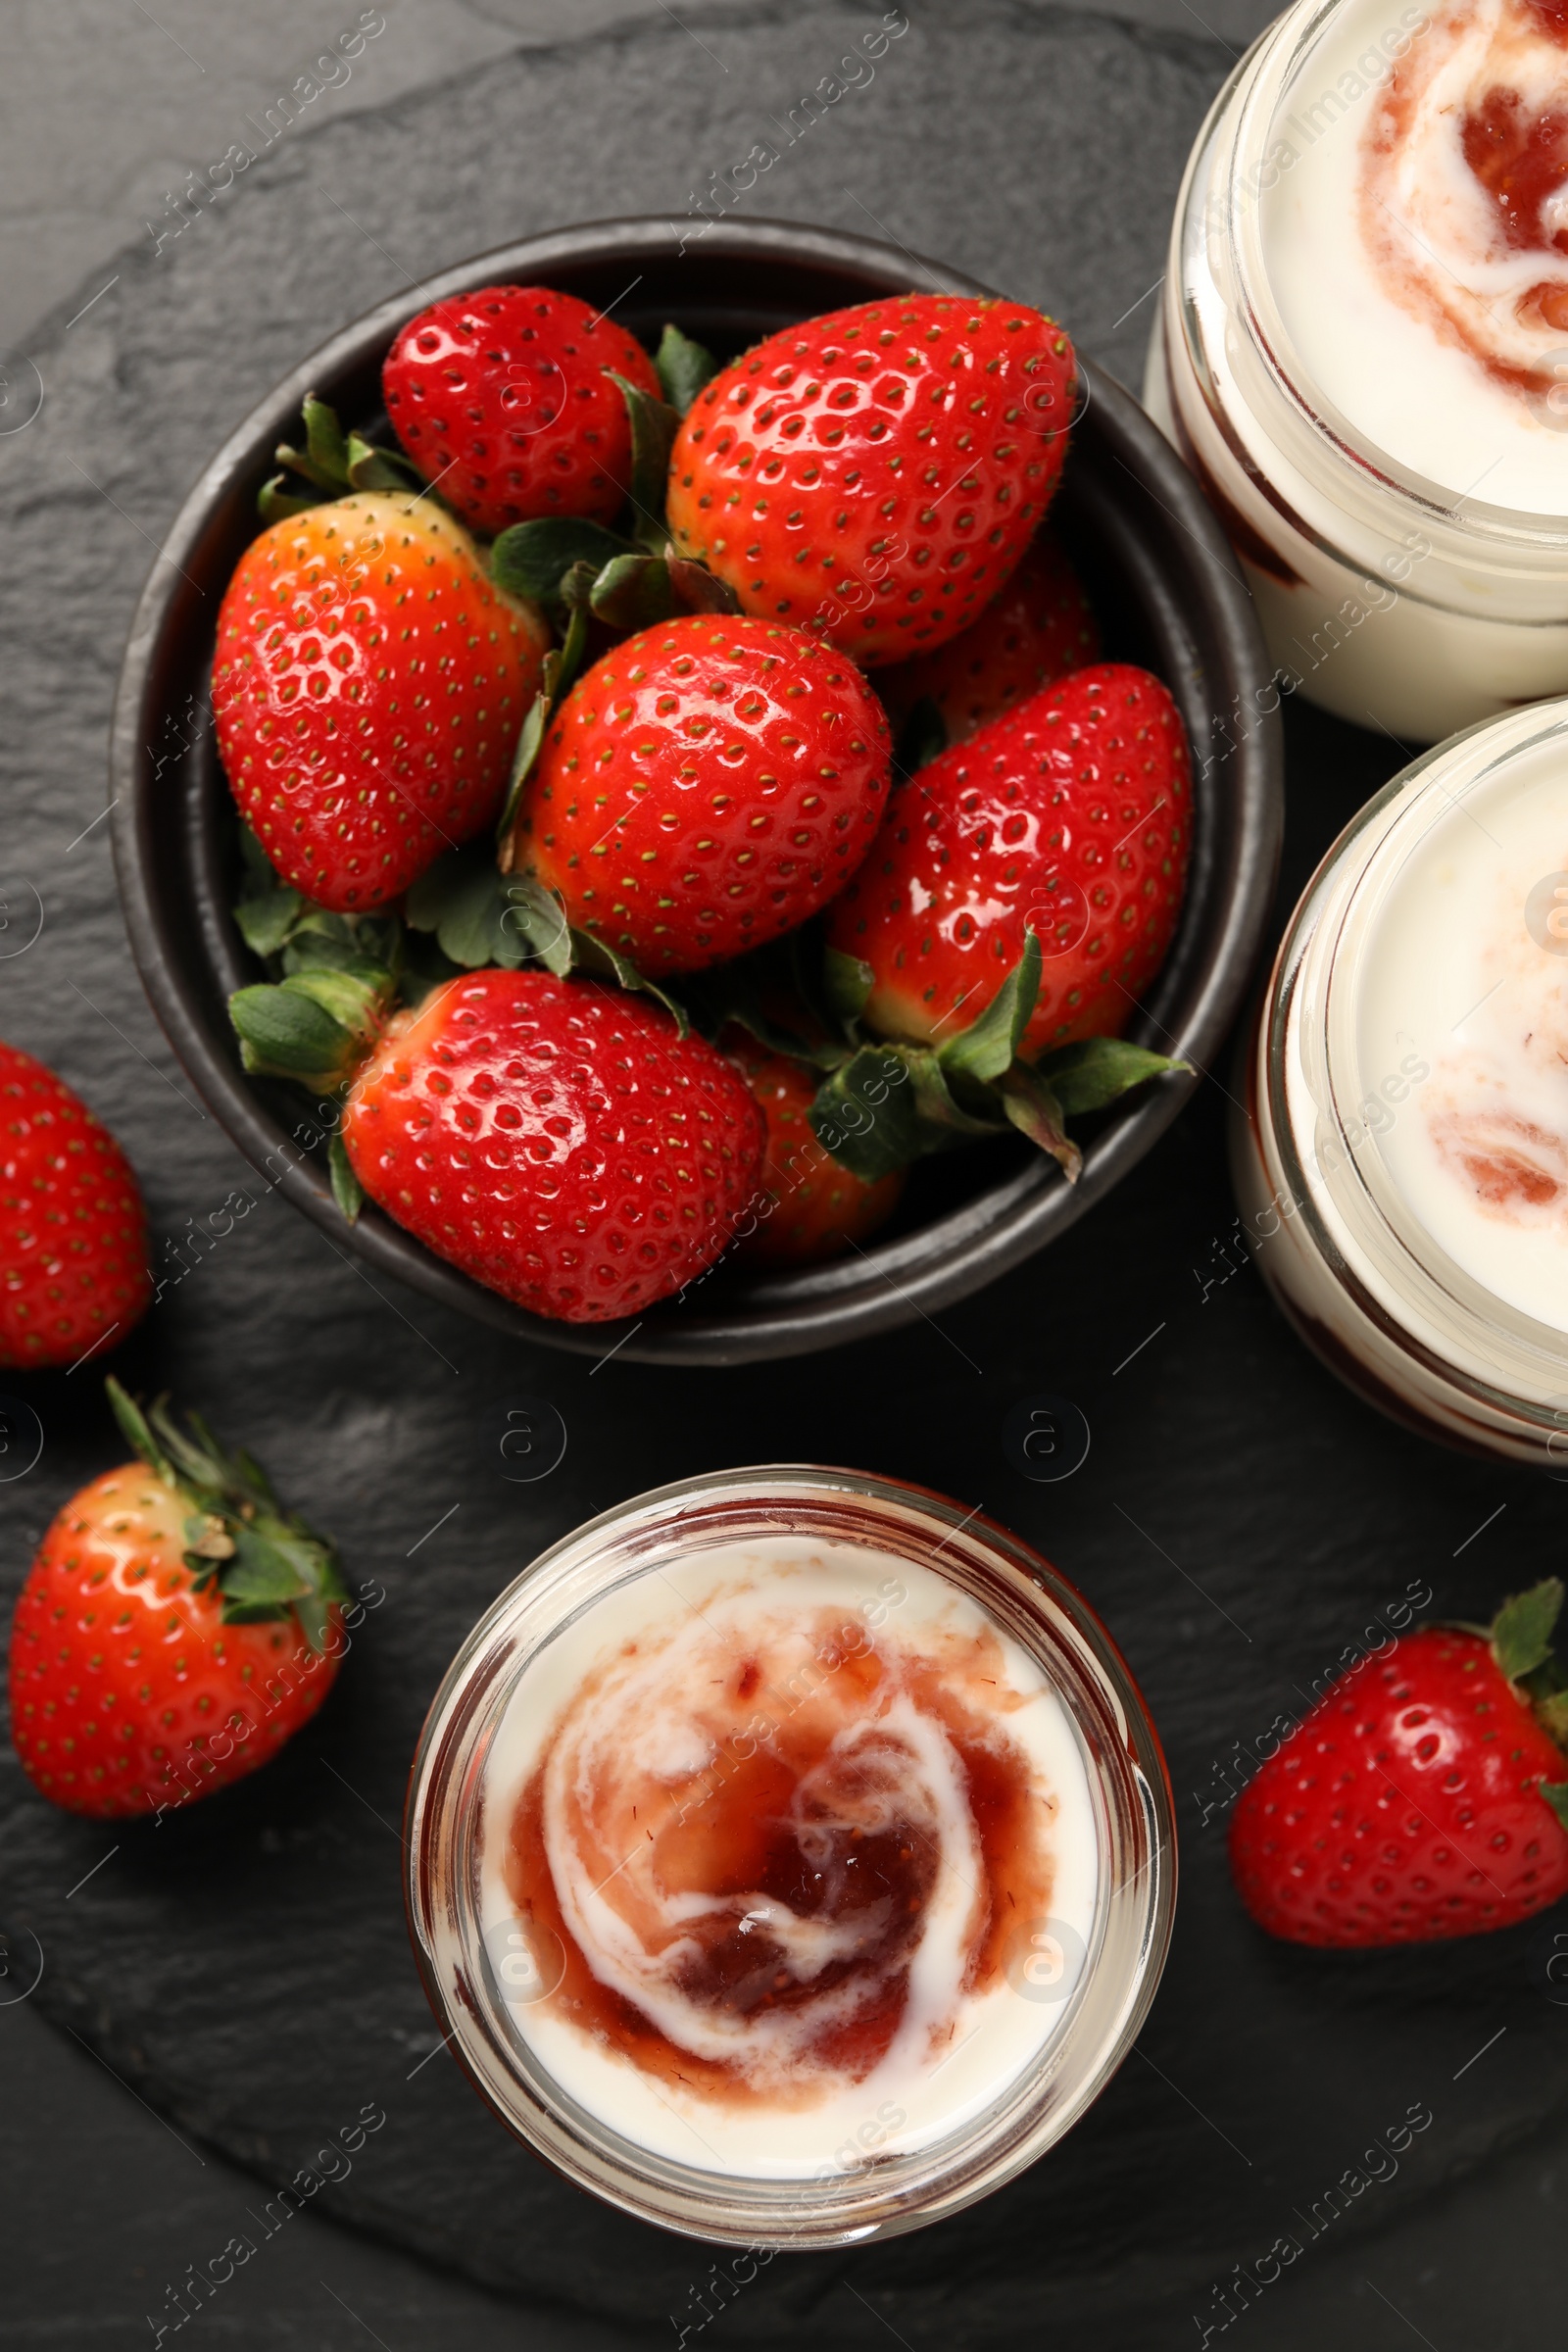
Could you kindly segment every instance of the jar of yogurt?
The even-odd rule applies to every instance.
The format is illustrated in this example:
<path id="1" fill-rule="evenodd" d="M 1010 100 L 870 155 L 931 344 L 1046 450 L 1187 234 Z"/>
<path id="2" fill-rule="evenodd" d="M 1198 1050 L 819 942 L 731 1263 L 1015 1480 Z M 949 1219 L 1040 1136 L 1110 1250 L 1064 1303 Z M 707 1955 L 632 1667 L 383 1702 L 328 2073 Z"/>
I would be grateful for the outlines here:
<path id="1" fill-rule="evenodd" d="M 1175 1853 L 1169 1786 L 1156 1737 L 1126 1667 L 1091 1610 L 1054 1570 L 996 1525 L 923 1491 L 847 1471 L 787 1467 L 733 1471 L 656 1491 L 591 1523 L 545 1553 L 500 1597 L 461 1649 L 432 1707 L 414 1766 L 407 1820 L 410 1923 L 429 1997 L 456 2055 L 506 2124 L 571 2179 L 637 2216 L 703 2238 L 775 2249 L 856 2242 L 920 2226 L 989 2193 L 1058 2139 L 1115 2071 L 1148 2013 L 1172 1931 Z"/>
<path id="2" fill-rule="evenodd" d="M 1266 31 L 1231 75 L 1198 140 L 1182 186 L 1145 401 L 1195 468 L 1231 534 L 1286 691 L 1297 690 L 1343 716 L 1422 743 L 1568 686 L 1568 10 L 1554 0 L 1299 0 Z"/>
<path id="3" fill-rule="evenodd" d="M 1555 701 L 1479 726 L 1425 755 L 1365 808 L 1331 850 L 1297 908 L 1275 965 L 1249 1060 L 1246 1109 L 1233 1120 L 1233 1164 L 1250 1251 L 1296 1325 L 1331 1366 L 1395 1417 L 1460 1446 L 1568 1474 L 1568 701 Z"/>

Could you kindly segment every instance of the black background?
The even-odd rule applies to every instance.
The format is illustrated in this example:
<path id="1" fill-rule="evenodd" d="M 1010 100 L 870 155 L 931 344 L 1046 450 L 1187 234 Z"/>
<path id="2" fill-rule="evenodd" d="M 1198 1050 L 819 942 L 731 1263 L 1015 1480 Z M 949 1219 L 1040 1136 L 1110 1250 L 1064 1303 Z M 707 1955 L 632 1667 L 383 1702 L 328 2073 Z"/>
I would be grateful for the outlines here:
<path id="1" fill-rule="evenodd" d="M 244 2346 L 674 2342 L 710 2253 L 622 2222 L 554 2181 L 489 2121 L 436 2044 L 402 1934 L 396 1821 L 417 1720 L 462 1631 L 537 1547 L 600 1506 L 668 1477 L 752 1458 L 845 1460 L 936 1485 L 1016 1526 L 1085 1589 L 1126 1650 L 1167 1742 L 1183 1841 L 1183 1889 L 1172 1965 L 1137 2052 L 1088 2122 L 1024 2180 L 957 2223 L 851 2257 L 776 2264 L 703 2334 L 837 2344 L 988 2342 L 1005 2328 L 1095 2325 L 1118 2347 L 1198 2341 L 1212 2283 L 1291 2232 L 1306 2252 L 1236 2324 L 1251 2344 L 1516 2346 L 1550 2319 L 1560 2230 L 1566 2015 L 1546 1998 L 1541 1930 L 1415 1954 L 1325 1960 L 1268 1945 L 1241 1920 L 1224 1872 L 1220 1772 L 1412 1581 L 1466 1616 L 1557 1563 L 1555 1487 L 1432 1448 L 1373 1418 L 1298 1349 L 1228 1238 L 1224 1065 L 1134 1178 L 1058 1249 L 937 1320 L 839 1355 L 737 1372 L 676 1374 L 516 1348 L 360 1275 L 248 1174 L 202 1113 L 142 1006 L 117 914 L 99 808 L 107 700 L 132 597 L 184 484 L 258 390 L 346 316 L 462 252 L 577 218 L 672 209 L 810 87 L 872 12 L 805 9 L 703 20 L 701 49 L 675 24 L 512 60 L 287 144 L 159 258 L 135 253 L 86 318 L 73 302 L 30 346 L 45 391 L 37 421 L 0 440 L 8 689 L 4 882 L 18 943 L 30 884 L 45 916 L 36 942 L 0 959 L 3 1033 L 58 1065 L 123 1137 L 144 1178 L 165 1275 L 189 1225 L 246 1188 L 257 1206 L 166 1296 L 116 1367 L 133 1386 L 171 1386 L 253 1446 L 385 1592 L 320 1722 L 263 1779 L 156 1831 L 65 1822 L 0 1761 L 0 1905 L 11 1942 L 0 2022 L 9 2280 L 0 2343 L 151 2341 L 168 2286 L 244 2230 L 260 2251 L 187 2332 Z M 756 210 L 891 235 L 1054 310 L 1133 382 L 1155 276 L 1181 158 L 1229 59 L 1222 43 L 987 1 L 921 13 L 865 89 L 776 168 Z M 90 1372 L 25 1384 L 46 1435 L 37 1468 L 0 1488 L 9 1590 L 49 1515 L 117 1447 Z M 1338 824 L 1400 760 L 1391 742 L 1293 710 L 1286 906 Z M 1042 1390 L 1071 1397 L 1091 1424 L 1089 1460 L 1062 1485 L 1031 1486 L 1002 1449 L 1008 1410 Z M 266 2242 L 244 2214 L 368 2101 L 388 2115 L 346 2180 Z M 568 1428 L 566 1457 L 538 1487 L 508 1486 L 486 1438 L 492 1408 L 516 1394 L 549 1399 Z M 1413 2105 L 1434 2118 L 1389 2179 L 1318 2238 L 1296 2217 Z"/>

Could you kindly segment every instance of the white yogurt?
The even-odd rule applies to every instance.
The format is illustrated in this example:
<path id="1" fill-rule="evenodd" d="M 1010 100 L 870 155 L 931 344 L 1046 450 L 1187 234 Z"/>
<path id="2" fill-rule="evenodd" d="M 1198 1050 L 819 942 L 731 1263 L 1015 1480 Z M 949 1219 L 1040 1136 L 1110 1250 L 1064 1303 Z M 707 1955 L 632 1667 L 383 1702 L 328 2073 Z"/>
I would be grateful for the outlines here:
<path id="1" fill-rule="evenodd" d="M 1467 156 L 1466 143 L 1500 175 L 1507 142 L 1568 114 L 1568 49 L 1546 35 L 1529 0 L 1465 0 L 1421 11 L 1362 0 L 1337 12 L 1294 76 L 1273 122 L 1279 172 L 1263 196 L 1262 244 L 1269 284 L 1307 376 L 1364 437 L 1402 466 L 1459 496 L 1538 514 L 1568 514 L 1568 413 L 1550 400 L 1559 366 L 1568 376 L 1568 255 L 1551 242 L 1568 221 L 1568 193 L 1535 190 L 1529 208 L 1499 206 Z M 1561 141 L 1563 174 L 1568 178 L 1568 137 Z"/>
<path id="2" fill-rule="evenodd" d="M 739 2103 L 655 2076 L 540 1996 L 513 2007 L 514 2029 L 540 2065 L 568 2097 L 651 2154 L 738 2177 L 786 2180 L 835 2178 L 878 2154 L 925 2148 L 984 2111 L 1035 2065 L 1064 2018 L 1095 1935 L 1099 1882 L 1096 1817 L 1082 1752 L 1065 1709 L 1040 1668 L 974 1601 L 939 1574 L 886 1554 L 781 1537 L 702 1551 L 670 1568 L 635 1575 L 569 1623 L 532 1658 L 514 1692 L 487 1760 L 481 1833 L 480 1904 L 487 1947 L 503 1946 L 516 1908 L 507 1867 L 516 1806 L 543 1767 L 543 1844 L 563 1917 L 594 1974 L 692 2057 L 740 2069 L 756 2092 Z M 840 1906 L 835 1922 L 756 1894 L 667 1884 L 668 1840 L 655 1844 L 644 1810 L 653 1791 L 662 1834 L 720 1785 L 732 1758 L 779 1746 L 802 1709 L 817 1707 L 837 1724 L 823 1779 L 802 1791 L 794 1824 L 804 1852 L 847 1802 L 870 1828 L 889 1814 L 913 1825 L 937 1863 L 907 1966 L 907 1996 L 886 2054 L 857 2081 L 820 2056 L 823 2025 L 846 2023 L 879 1987 L 853 1973 L 820 2000 L 740 2012 L 690 1999 L 683 1974 L 704 1926 L 765 1937 L 783 1980 L 808 1987 L 878 1914 Z M 949 1689 L 983 1706 L 1026 1777 L 1036 1838 L 1049 1859 L 1049 1919 L 1018 1923 L 1024 1946 L 1006 1981 L 976 1990 L 964 1982 L 985 1898 L 985 1873 L 960 1760 L 942 1720 L 915 1686 L 935 1666 Z M 738 1660 L 764 1660 L 742 1738 L 728 1739 Z M 852 1627 L 843 1666 L 823 1665 L 822 1627 Z M 853 1660 L 875 1653 L 871 1696 L 857 1696 Z"/>
<path id="3" fill-rule="evenodd" d="M 1390 1110 L 1376 1149 L 1400 1199 L 1447 1256 L 1497 1299 L 1561 1333 L 1568 1333 L 1568 956 L 1554 950 L 1568 946 L 1568 748 L 1554 738 L 1450 797 L 1439 792 L 1432 821 L 1405 857 L 1358 952 L 1358 1057 L 1368 1100 L 1412 1053 L 1431 1072 Z"/>

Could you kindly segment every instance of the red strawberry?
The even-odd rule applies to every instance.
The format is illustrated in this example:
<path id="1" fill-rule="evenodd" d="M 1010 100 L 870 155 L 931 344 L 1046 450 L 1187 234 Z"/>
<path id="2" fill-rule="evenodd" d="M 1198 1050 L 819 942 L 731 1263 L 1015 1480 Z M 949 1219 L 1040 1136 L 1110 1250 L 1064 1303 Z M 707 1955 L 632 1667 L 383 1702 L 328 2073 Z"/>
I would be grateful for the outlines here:
<path id="1" fill-rule="evenodd" d="M 943 716 L 949 745 L 969 740 L 984 723 L 1073 671 L 1099 660 L 1099 629 L 1078 576 L 1053 533 L 1039 531 L 1008 583 L 968 628 L 934 652 L 878 671 L 875 686 L 896 727 L 901 725 L 918 700 L 930 700 Z"/>
<path id="2" fill-rule="evenodd" d="M 543 972 L 485 969 L 449 983 L 390 1029 L 349 1093 L 342 1133 L 350 1166 L 367 1193 L 437 1254 L 532 1312 L 572 1322 L 601 1321 L 638 1311 L 674 1292 L 718 1257 L 755 1187 L 763 1122 L 736 1070 L 697 1035 L 680 1038 L 671 1017 L 648 1003 L 591 982 L 559 980 Z"/>
<path id="3" fill-rule="evenodd" d="M 853 662 L 797 629 L 745 617 L 686 615 L 629 637 L 581 677 L 557 714 L 526 793 L 514 841 L 514 861 L 561 895 L 571 922 L 600 936 L 650 973 L 690 970 L 737 956 L 801 924 L 838 891 L 868 850 L 881 816 L 890 763 L 889 734 L 882 708 Z"/>
<path id="4" fill-rule="evenodd" d="M 358 493 L 273 523 L 246 549 L 220 610 L 213 692 L 220 754 L 237 802 L 282 877 L 309 898 L 337 911 L 366 912 L 398 897 L 445 849 L 469 838 L 497 815 L 521 722 L 536 694 L 549 632 L 537 612 L 508 597 L 489 581 L 466 532 L 427 499 L 393 493 Z"/>
<path id="5" fill-rule="evenodd" d="M 630 430 L 624 395 L 606 370 L 613 370 L 657 400 L 663 394 L 648 355 L 628 332 L 574 296 L 539 287 L 498 286 L 438 303 L 412 319 L 396 337 L 383 367 L 386 411 L 402 445 L 427 481 L 477 528 L 491 535 L 523 520 L 550 515 L 613 519 L 632 476 Z"/>
<path id="6" fill-rule="evenodd" d="M 807 1264 L 841 1255 L 883 1224 L 898 1202 L 905 1182 L 902 1170 L 869 1184 L 853 1174 L 822 1147 L 807 1117 L 817 1091 L 818 1077 L 808 1068 L 784 1056 L 744 1050 L 738 1056 L 746 1067 L 747 1083 L 766 1118 L 766 1139 L 760 1185 L 766 1205 L 759 1204 L 758 1223 L 739 1245 L 737 1259 L 762 1268 Z"/>
<path id="7" fill-rule="evenodd" d="M 1067 335 L 1036 310 L 1000 299 L 911 293 L 818 317 L 769 337 L 704 386 L 681 422 L 671 453 L 666 515 L 678 551 L 703 561 L 734 589 L 746 611 L 822 629 L 865 665 L 896 661 L 918 647 L 933 648 L 966 628 L 1013 570 L 1052 495 L 1065 456 L 1076 368 Z"/>
<path id="8" fill-rule="evenodd" d="M 829 944 L 869 966 L 874 979 L 864 1017 L 885 1037 L 940 1041 L 962 1006 L 964 1027 L 987 1006 L 1022 953 L 1026 930 L 1036 931 L 1045 956 L 1039 998 L 1018 1051 L 1028 1058 L 1076 1039 L 1120 1033 L 1163 958 L 1174 930 L 1187 865 L 1191 813 L 1190 760 L 1182 721 L 1164 685 L 1141 668 L 1105 663 L 1076 673 L 988 725 L 894 789 L 878 841 L 829 915 Z"/>
<path id="9" fill-rule="evenodd" d="M 1550 1688 L 1562 1679 L 1550 1661 L 1549 1640 L 1564 1589 L 1553 1579 L 1506 1605 L 1490 1630 L 1436 1629 L 1403 1636 L 1383 1658 L 1368 1658 L 1334 1685 L 1239 1796 L 1228 1833 L 1231 1866 L 1242 1899 L 1257 1924 L 1282 1938 L 1314 1945 L 1366 1946 L 1448 1938 L 1516 1924 L 1568 1894 L 1568 1759 L 1546 1727 L 1568 1734 L 1568 1705 Z"/>
<path id="10" fill-rule="evenodd" d="M 0 1365 L 7 1369 L 71 1365 L 112 1337 L 122 1339 L 145 1312 L 150 1297 L 145 1210 L 133 1171 L 117 1142 L 72 1090 L 42 1063 L 19 1049 L 0 1043 Z"/>
<path id="11" fill-rule="evenodd" d="M 106 1384 L 122 1429 L 143 1458 L 94 1479 L 65 1505 L 44 1537 L 18 1600 L 9 1647 L 12 1737 L 24 1768 L 41 1793 L 70 1811 L 108 1819 L 143 1814 L 221 1788 L 264 1765 L 318 1708 L 337 1673 L 343 1647 L 339 1603 L 348 1596 L 331 1548 L 279 1507 L 266 1477 L 244 1453 L 225 1458 L 195 1414 L 187 1437 L 157 1406 L 144 1419 L 113 1380 Z"/>

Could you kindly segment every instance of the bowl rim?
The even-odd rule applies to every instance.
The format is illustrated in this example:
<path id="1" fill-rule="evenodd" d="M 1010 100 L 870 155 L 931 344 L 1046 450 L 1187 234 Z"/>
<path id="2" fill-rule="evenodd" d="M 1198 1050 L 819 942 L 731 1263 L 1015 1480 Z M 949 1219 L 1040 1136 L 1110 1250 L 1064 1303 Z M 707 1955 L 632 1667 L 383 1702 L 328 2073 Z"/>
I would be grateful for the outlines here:
<path id="1" fill-rule="evenodd" d="M 1283 831 L 1282 728 L 1277 710 L 1262 707 L 1272 673 L 1252 606 L 1217 520 L 1181 459 L 1128 391 L 1089 359 L 1078 363 L 1098 425 L 1127 454 L 1116 459 L 1204 555 L 1209 622 L 1223 674 L 1258 717 L 1228 751 L 1235 808 L 1219 931 L 1206 945 L 1168 1050 L 1193 1064 L 1138 1098 L 1090 1141 L 1077 1186 L 1043 1179 L 1032 1164 L 920 1227 L 826 1267 L 759 1280 L 757 1300 L 705 1313 L 670 1299 L 634 1321 L 568 1324 L 534 1315 L 472 1281 L 371 1207 L 350 1228 L 334 1202 L 324 1166 L 290 1152 L 287 1132 L 201 1017 L 172 948 L 155 880 L 150 748 L 163 710 L 156 690 L 159 647 L 183 624 L 188 561 L 215 514 L 296 419 L 305 394 L 372 360 L 418 310 L 479 286 L 668 254 L 669 221 L 643 216 L 576 224 L 475 254 L 384 300 L 320 344 L 259 400 L 198 474 L 166 536 L 135 612 L 117 688 L 110 742 L 111 830 L 121 900 L 133 956 L 156 1016 L 186 1074 L 231 1142 L 339 1247 L 435 1300 L 508 1332 L 580 1354 L 710 1366 L 793 1355 L 859 1340 L 925 1318 L 1001 1276 L 1076 1222 L 1147 1153 L 1205 1077 L 1247 992 L 1272 902 Z M 818 268 L 864 283 L 864 300 L 907 290 L 911 267 L 935 291 L 979 298 L 994 292 L 977 279 L 879 240 L 772 219 L 713 223 L 702 238 L 707 259 Z"/>

